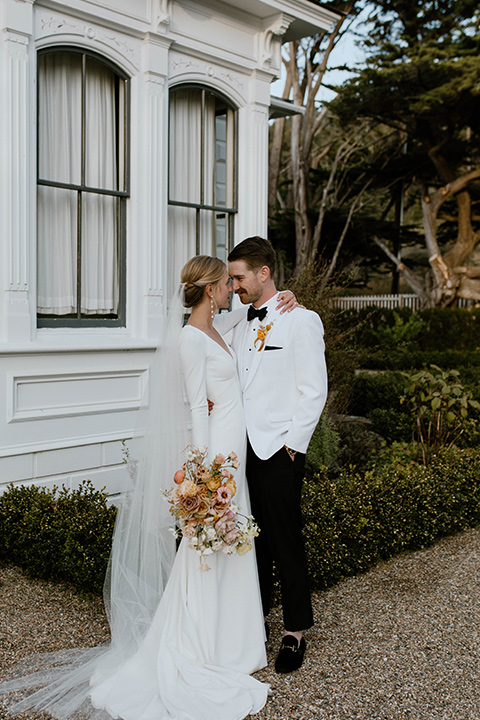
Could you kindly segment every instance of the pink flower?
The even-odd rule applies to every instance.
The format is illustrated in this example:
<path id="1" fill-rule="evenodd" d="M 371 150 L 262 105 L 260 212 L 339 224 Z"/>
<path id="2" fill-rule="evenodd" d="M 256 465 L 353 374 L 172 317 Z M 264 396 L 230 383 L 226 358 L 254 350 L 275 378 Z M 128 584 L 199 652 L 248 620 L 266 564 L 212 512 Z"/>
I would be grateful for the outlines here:
<path id="1" fill-rule="evenodd" d="M 240 535 L 240 531 L 239 529 L 235 527 L 227 532 L 224 536 L 224 542 L 227 544 L 231 544 L 235 543 L 238 539 Z"/>
<path id="2" fill-rule="evenodd" d="M 185 472 L 182 470 L 177 470 L 174 476 L 174 482 L 177 484 L 181 484 L 183 481 L 185 477 Z"/>
<path id="3" fill-rule="evenodd" d="M 195 520 L 190 520 L 185 526 L 182 531 L 185 536 L 191 539 L 195 536 L 197 524 Z"/>
<path id="4" fill-rule="evenodd" d="M 232 497 L 232 492 L 227 486 L 223 485 L 217 489 L 217 502 L 224 504 L 229 504 Z"/>
<path id="5" fill-rule="evenodd" d="M 231 510 L 227 510 L 224 514 L 215 524 L 215 529 L 219 535 L 225 535 L 230 532 L 236 529 L 237 519 L 235 514 Z"/>
<path id="6" fill-rule="evenodd" d="M 221 465 L 225 462 L 225 458 L 221 453 L 217 454 L 214 460 L 214 463 Z"/>
<path id="7" fill-rule="evenodd" d="M 222 472 L 222 476 L 228 479 L 233 478 L 233 476 L 231 472 L 227 469 L 223 469 Z"/>
<path id="8" fill-rule="evenodd" d="M 232 464 L 235 469 L 238 469 L 240 466 L 240 462 L 238 461 L 238 457 L 236 453 L 235 452 L 231 452 L 229 457 L 230 457 Z"/>

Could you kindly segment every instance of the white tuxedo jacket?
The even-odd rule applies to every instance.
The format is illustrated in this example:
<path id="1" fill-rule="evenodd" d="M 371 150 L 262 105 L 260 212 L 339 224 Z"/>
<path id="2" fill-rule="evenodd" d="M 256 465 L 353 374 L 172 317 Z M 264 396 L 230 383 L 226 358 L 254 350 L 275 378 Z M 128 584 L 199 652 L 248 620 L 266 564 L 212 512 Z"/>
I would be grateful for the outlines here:
<path id="1" fill-rule="evenodd" d="M 245 308 L 216 317 L 215 326 L 223 335 L 233 327 L 231 346 L 235 352 L 242 391 L 247 432 L 251 444 L 257 456 L 266 460 L 285 445 L 304 454 L 327 399 L 327 374 L 324 351 L 323 326 L 317 313 L 297 307 L 292 312 L 282 314 L 274 309 L 278 302 L 277 295 L 266 303 L 268 314 L 261 324 L 257 319 L 247 322 Z M 265 327 L 271 324 L 263 345 L 257 339 L 260 326 Z"/>

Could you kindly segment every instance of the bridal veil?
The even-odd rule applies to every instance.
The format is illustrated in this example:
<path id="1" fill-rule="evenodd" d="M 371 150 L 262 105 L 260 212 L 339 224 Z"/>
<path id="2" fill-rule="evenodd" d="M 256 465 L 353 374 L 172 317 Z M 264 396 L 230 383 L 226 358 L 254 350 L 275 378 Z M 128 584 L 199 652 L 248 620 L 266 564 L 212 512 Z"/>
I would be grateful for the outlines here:
<path id="1" fill-rule="evenodd" d="M 183 451 L 188 443 L 188 411 L 185 403 L 178 351 L 178 344 L 184 316 L 183 291 L 182 285 L 172 301 L 164 333 L 150 369 L 147 398 L 140 411 L 139 433 L 142 437 L 137 461 L 133 461 L 132 486 L 118 511 L 105 587 L 105 604 L 111 631 L 111 643 L 100 647 L 37 655 L 13 668 L 14 678 L 0 683 L 0 695 L 15 693 L 7 712 L 14 714 L 31 710 L 46 711 L 59 720 L 75 717 L 84 720 L 111 720 L 106 711 L 94 708 L 89 699 L 92 683 L 103 682 L 123 663 L 137 651 L 150 625 L 169 577 L 175 555 L 175 540 L 171 532 L 172 518 L 161 491 L 171 487 L 174 473 L 183 464 Z"/>

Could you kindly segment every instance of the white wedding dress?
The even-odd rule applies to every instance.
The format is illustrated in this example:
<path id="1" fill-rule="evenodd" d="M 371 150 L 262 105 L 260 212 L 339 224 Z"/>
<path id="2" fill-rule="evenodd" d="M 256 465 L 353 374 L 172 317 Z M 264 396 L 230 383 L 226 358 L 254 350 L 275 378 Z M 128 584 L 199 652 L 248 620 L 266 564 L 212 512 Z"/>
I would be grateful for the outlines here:
<path id="1" fill-rule="evenodd" d="M 239 720 L 259 711 L 266 702 L 269 687 L 249 675 L 266 665 L 263 617 L 254 550 L 243 556 L 218 554 L 208 556 L 209 571 L 200 570 L 200 558 L 183 539 L 178 549 L 171 574 L 153 621 L 138 651 L 107 679 L 98 683 L 98 676 L 93 678 L 91 700 L 95 707 L 106 709 L 112 717 L 124 720 Z M 210 460 L 218 453 L 236 452 L 242 464 L 235 474 L 236 489 L 235 502 L 245 514 L 251 512 L 245 478 L 246 435 L 241 395 L 234 356 L 201 331 L 188 325 L 180 333 L 180 355 L 191 412 L 193 445 L 208 448 Z M 207 398 L 215 404 L 209 417 L 207 409 Z"/>

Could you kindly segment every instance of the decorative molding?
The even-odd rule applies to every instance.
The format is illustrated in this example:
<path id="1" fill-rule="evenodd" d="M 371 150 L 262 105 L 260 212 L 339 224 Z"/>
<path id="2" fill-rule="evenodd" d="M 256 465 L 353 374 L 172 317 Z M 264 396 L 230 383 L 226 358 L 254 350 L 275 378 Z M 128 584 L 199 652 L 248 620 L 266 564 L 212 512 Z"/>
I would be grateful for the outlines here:
<path id="1" fill-rule="evenodd" d="M 177 59 L 173 59 L 172 64 L 172 76 L 184 73 L 188 71 L 192 72 L 196 72 L 202 74 L 206 74 L 206 64 L 204 63 L 195 62 L 193 59 L 181 57 Z"/>
<path id="2" fill-rule="evenodd" d="M 7 289 L 11 292 L 25 292 L 28 288 L 28 278 L 27 241 L 29 209 L 28 135 L 29 117 L 29 89 L 27 84 L 28 66 L 28 37 L 9 32 L 6 37 L 6 66 L 5 70 L 7 91 L 7 132 L 9 140 L 8 161 L 8 183 L 5 187 L 7 214 L 7 238 L 8 248 Z"/>
<path id="3" fill-rule="evenodd" d="M 170 79 L 174 81 L 183 75 L 187 75 L 191 77 L 195 75 L 202 76 L 202 81 L 212 84 L 213 80 L 215 85 L 224 87 L 227 94 L 231 94 L 228 90 L 234 89 L 236 93 L 244 99 L 246 94 L 246 80 L 241 74 L 217 65 L 192 58 L 183 56 L 172 56 L 171 63 Z"/>
<path id="4" fill-rule="evenodd" d="M 167 135 L 165 127 L 166 110 L 165 105 L 165 79 L 154 74 L 146 73 L 147 98 L 147 118 L 146 137 L 148 144 L 144 149 L 149 160 L 147 185 L 148 189 L 146 213 L 149 219 L 148 246 L 149 259 L 147 296 L 161 297 L 163 293 L 162 286 L 162 247 L 161 240 L 164 236 L 166 205 L 166 196 L 165 185 L 167 177 L 165 139 Z"/>
<path id="5" fill-rule="evenodd" d="M 157 0 L 158 5 L 157 6 L 156 18 L 157 30 L 161 32 L 166 33 L 170 24 L 171 18 L 171 0 Z"/>
<path id="6" fill-rule="evenodd" d="M 43 35 L 55 34 L 61 32 L 68 32 L 68 29 L 72 30 L 76 30 L 78 28 L 78 24 L 74 24 L 68 21 L 64 18 L 60 18 L 51 16 L 46 18 L 40 18 L 40 28 Z"/>
<path id="7" fill-rule="evenodd" d="M 9 388 L 8 423 L 46 419 L 61 418 L 104 413 L 119 412 L 137 409 L 140 405 L 145 387 L 147 371 L 142 369 L 93 373 L 71 373 L 19 375 L 9 374 L 8 379 Z"/>
<path id="8" fill-rule="evenodd" d="M 295 18 L 285 13 L 281 13 L 272 17 L 266 19 L 263 32 L 261 36 L 261 61 L 264 68 L 272 69 L 276 70 L 280 69 L 281 62 L 280 53 L 281 51 L 282 37 L 285 33 Z"/>
<path id="9" fill-rule="evenodd" d="M 47 12 L 40 9 L 38 13 L 37 28 L 37 39 L 44 42 L 50 38 L 55 38 L 55 42 L 77 43 L 86 44 L 98 52 L 104 52 L 102 46 L 106 46 L 114 57 L 120 57 L 128 62 L 138 69 L 140 62 L 140 43 L 133 40 L 128 36 L 91 22 L 87 23 L 80 19 L 57 14 L 53 11 Z"/>
<path id="10" fill-rule="evenodd" d="M 221 69 L 218 73 L 218 77 L 228 84 L 236 86 L 239 92 L 243 94 L 245 93 L 245 84 L 244 79 L 240 76 L 236 74 Z"/>
<path id="11" fill-rule="evenodd" d="M 131 61 L 135 63 L 138 67 L 138 56 L 137 47 L 123 38 L 117 37 L 119 36 L 100 32 L 98 35 L 98 41 L 106 44 L 115 49 L 123 55 L 127 55 Z"/>
<path id="12" fill-rule="evenodd" d="M 250 197 L 255 198 L 255 205 L 251 209 L 256 229 L 255 233 L 261 235 L 267 231 L 267 208 L 263 198 L 267 198 L 268 188 L 268 108 L 256 105 L 253 110 L 253 130 L 252 137 L 255 150 L 253 155 L 254 161 L 254 165 L 251 169 L 252 175 L 255 179 L 255 187 L 251 189 Z"/>

